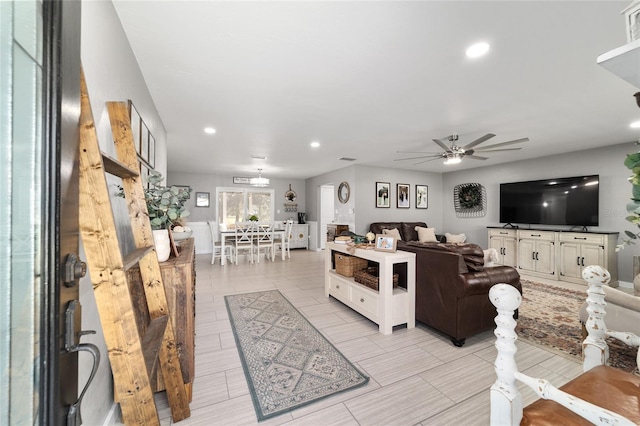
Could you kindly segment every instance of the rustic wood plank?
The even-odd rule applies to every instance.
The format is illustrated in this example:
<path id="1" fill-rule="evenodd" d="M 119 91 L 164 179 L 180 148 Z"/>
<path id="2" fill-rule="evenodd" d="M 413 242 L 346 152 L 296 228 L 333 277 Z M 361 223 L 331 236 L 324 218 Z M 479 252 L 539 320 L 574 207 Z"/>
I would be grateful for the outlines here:
<path id="1" fill-rule="evenodd" d="M 143 258 L 149 253 L 154 250 L 154 246 L 145 247 L 139 248 L 130 253 L 125 256 L 124 261 L 124 270 L 128 270 L 139 263 L 139 261 Z"/>
<path id="2" fill-rule="evenodd" d="M 111 157 L 104 153 L 101 153 L 105 169 L 105 172 L 118 177 L 122 178 L 139 176 L 139 172 L 126 166 L 115 159 Z"/>
<path id="3" fill-rule="evenodd" d="M 172 322 L 168 322 L 160 352 L 160 365 L 163 377 L 167 390 L 167 395 L 172 412 L 173 421 L 179 421 L 190 416 L 189 402 L 181 372 Z M 145 247 L 153 244 L 153 236 L 144 195 L 143 185 L 139 177 L 131 177 L 122 180 L 132 226 L 132 231 L 136 247 Z M 138 159 L 133 140 L 129 117 L 128 106 L 126 102 L 107 102 L 113 138 L 118 160 L 130 169 L 138 166 Z M 165 290 L 158 260 L 154 250 L 139 260 L 140 271 L 146 296 L 150 319 L 154 319 L 169 314 Z"/>
<path id="4" fill-rule="evenodd" d="M 143 337 L 141 342 L 145 361 L 152 388 L 156 386 L 155 380 L 157 376 L 158 369 L 159 353 L 163 340 L 169 317 L 167 314 L 167 316 L 159 317 L 150 322 Z"/>
<path id="5" fill-rule="evenodd" d="M 127 283 L 123 260 L 119 247 L 102 157 L 100 151 L 85 79 L 82 71 L 81 77 L 80 156 L 79 166 L 80 216 L 79 223 L 90 275 L 114 377 L 114 392 L 117 396 L 125 423 L 152 424 L 160 424 L 151 388 Z"/>

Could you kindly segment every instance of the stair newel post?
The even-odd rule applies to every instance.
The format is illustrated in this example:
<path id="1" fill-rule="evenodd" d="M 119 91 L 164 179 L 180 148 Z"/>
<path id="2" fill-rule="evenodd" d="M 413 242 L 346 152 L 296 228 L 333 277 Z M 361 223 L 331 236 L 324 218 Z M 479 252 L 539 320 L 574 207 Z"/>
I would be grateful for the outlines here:
<path id="1" fill-rule="evenodd" d="M 610 280 L 610 275 L 608 271 L 600 266 L 591 265 L 584 268 L 582 276 L 589 285 L 587 303 L 587 311 L 589 315 L 586 325 L 588 335 L 582 344 L 583 364 L 583 371 L 587 371 L 594 367 L 607 364 L 609 357 L 609 348 L 605 340 L 606 334 L 606 325 L 604 320 L 606 303 L 605 300 L 605 294 L 602 286 L 608 284 Z"/>
<path id="2" fill-rule="evenodd" d="M 497 358 L 494 364 L 497 378 L 490 391 L 491 405 L 491 425 L 519 425 L 522 418 L 523 408 L 521 395 L 516 387 L 514 373 L 518 371 L 515 359 L 517 336 L 515 332 L 516 322 L 513 317 L 516 309 L 520 306 L 522 298 L 518 290 L 509 284 L 496 284 L 490 289 L 489 296 L 490 300 L 497 309 L 497 315 L 495 319 L 496 327 L 494 332 L 496 339 Z"/>

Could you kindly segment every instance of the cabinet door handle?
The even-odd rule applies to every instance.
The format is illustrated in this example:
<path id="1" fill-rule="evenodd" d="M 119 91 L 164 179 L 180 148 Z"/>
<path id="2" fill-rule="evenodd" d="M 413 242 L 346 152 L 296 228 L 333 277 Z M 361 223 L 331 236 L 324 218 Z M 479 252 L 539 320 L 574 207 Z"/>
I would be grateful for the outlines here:
<path id="1" fill-rule="evenodd" d="M 364 303 L 364 299 L 362 298 L 360 298 L 360 302 L 363 303 Z"/>
<path id="2" fill-rule="evenodd" d="M 535 252 L 532 252 L 532 260 L 535 260 Z"/>
<path id="3" fill-rule="evenodd" d="M 535 255 L 535 259 L 536 261 L 540 259 L 538 257 L 539 253 L 540 252 L 536 252 Z"/>
<path id="4" fill-rule="evenodd" d="M 584 257 L 582 257 L 581 260 L 581 266 L 585 267 L 583 266 L 585 266 L 584 263 Z"/>
<path id="5" fill-rule="evenodd" d="M 587 238 L 585 237 L 574 237 L 574 240 L 587 240 Z"/>
<path id="6" fill-rule="evenodd" d="M 580 257 L 577 257 L 577 265 L 580 266 Z"/>

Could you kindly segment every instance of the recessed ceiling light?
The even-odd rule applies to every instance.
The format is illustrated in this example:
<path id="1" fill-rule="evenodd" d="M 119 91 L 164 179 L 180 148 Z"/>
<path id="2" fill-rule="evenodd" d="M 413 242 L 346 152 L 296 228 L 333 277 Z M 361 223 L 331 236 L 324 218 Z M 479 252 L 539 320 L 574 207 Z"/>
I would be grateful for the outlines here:
<path id="1" fill-rule="evenodd" d="M 215 134 L 216 132 L 216 130 L 214 128 L 210 127 L 206 127 L 205 129 L 204 127 L 204 132 L 208 134 Z"/>
<path id="2" fill-rule="evenodd" d="M 313 148 L 318 148 L 320 145 L 320 143 L 316 141 L 312 142 L 311 142 L 310 146 Z"/>
<path id="3" fill-rule="evenodd" d="M 476 58 L 482 56 L 488 52 L 490 47 L 488 43 L 482 42 L 473 45 L 469 47 L 466 51 L 466 56 L 472 58 Z"/>
<path id="4" fill-rule="evenodd" d="M 636 122 L 632 122 L 630 125 L 631 128 L 640 128 L 640 121 L 634 121 Z"/>

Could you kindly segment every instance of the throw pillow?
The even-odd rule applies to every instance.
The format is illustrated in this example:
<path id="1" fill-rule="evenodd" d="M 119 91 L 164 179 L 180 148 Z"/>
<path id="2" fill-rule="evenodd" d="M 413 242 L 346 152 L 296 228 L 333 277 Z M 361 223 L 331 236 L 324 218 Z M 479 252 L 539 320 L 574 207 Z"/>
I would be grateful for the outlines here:
<path id="1" fill-rule="evenodd" d="M 466 240 L 466 236 L 464 233 L 460 234 L 455 234 L 445 233 L 445 235 L 447 243 L 464 243 Z"/>
<path id="2" fill-rule="evenodd" d="M 383 229 L 383 233 L 384 235 L 388 235 L 395 238 L 398 241 L 402 240 L 399 230 L 396 228 L 392 229 Z"/>
<path id="3" fill-rule="evenodd" d="M 418 233 L 418 241 L 421 242 L 438 242 L 438 240 L 435 234 L 435 228 L 434 228 L 415 227 L 415 229 Z"/>

